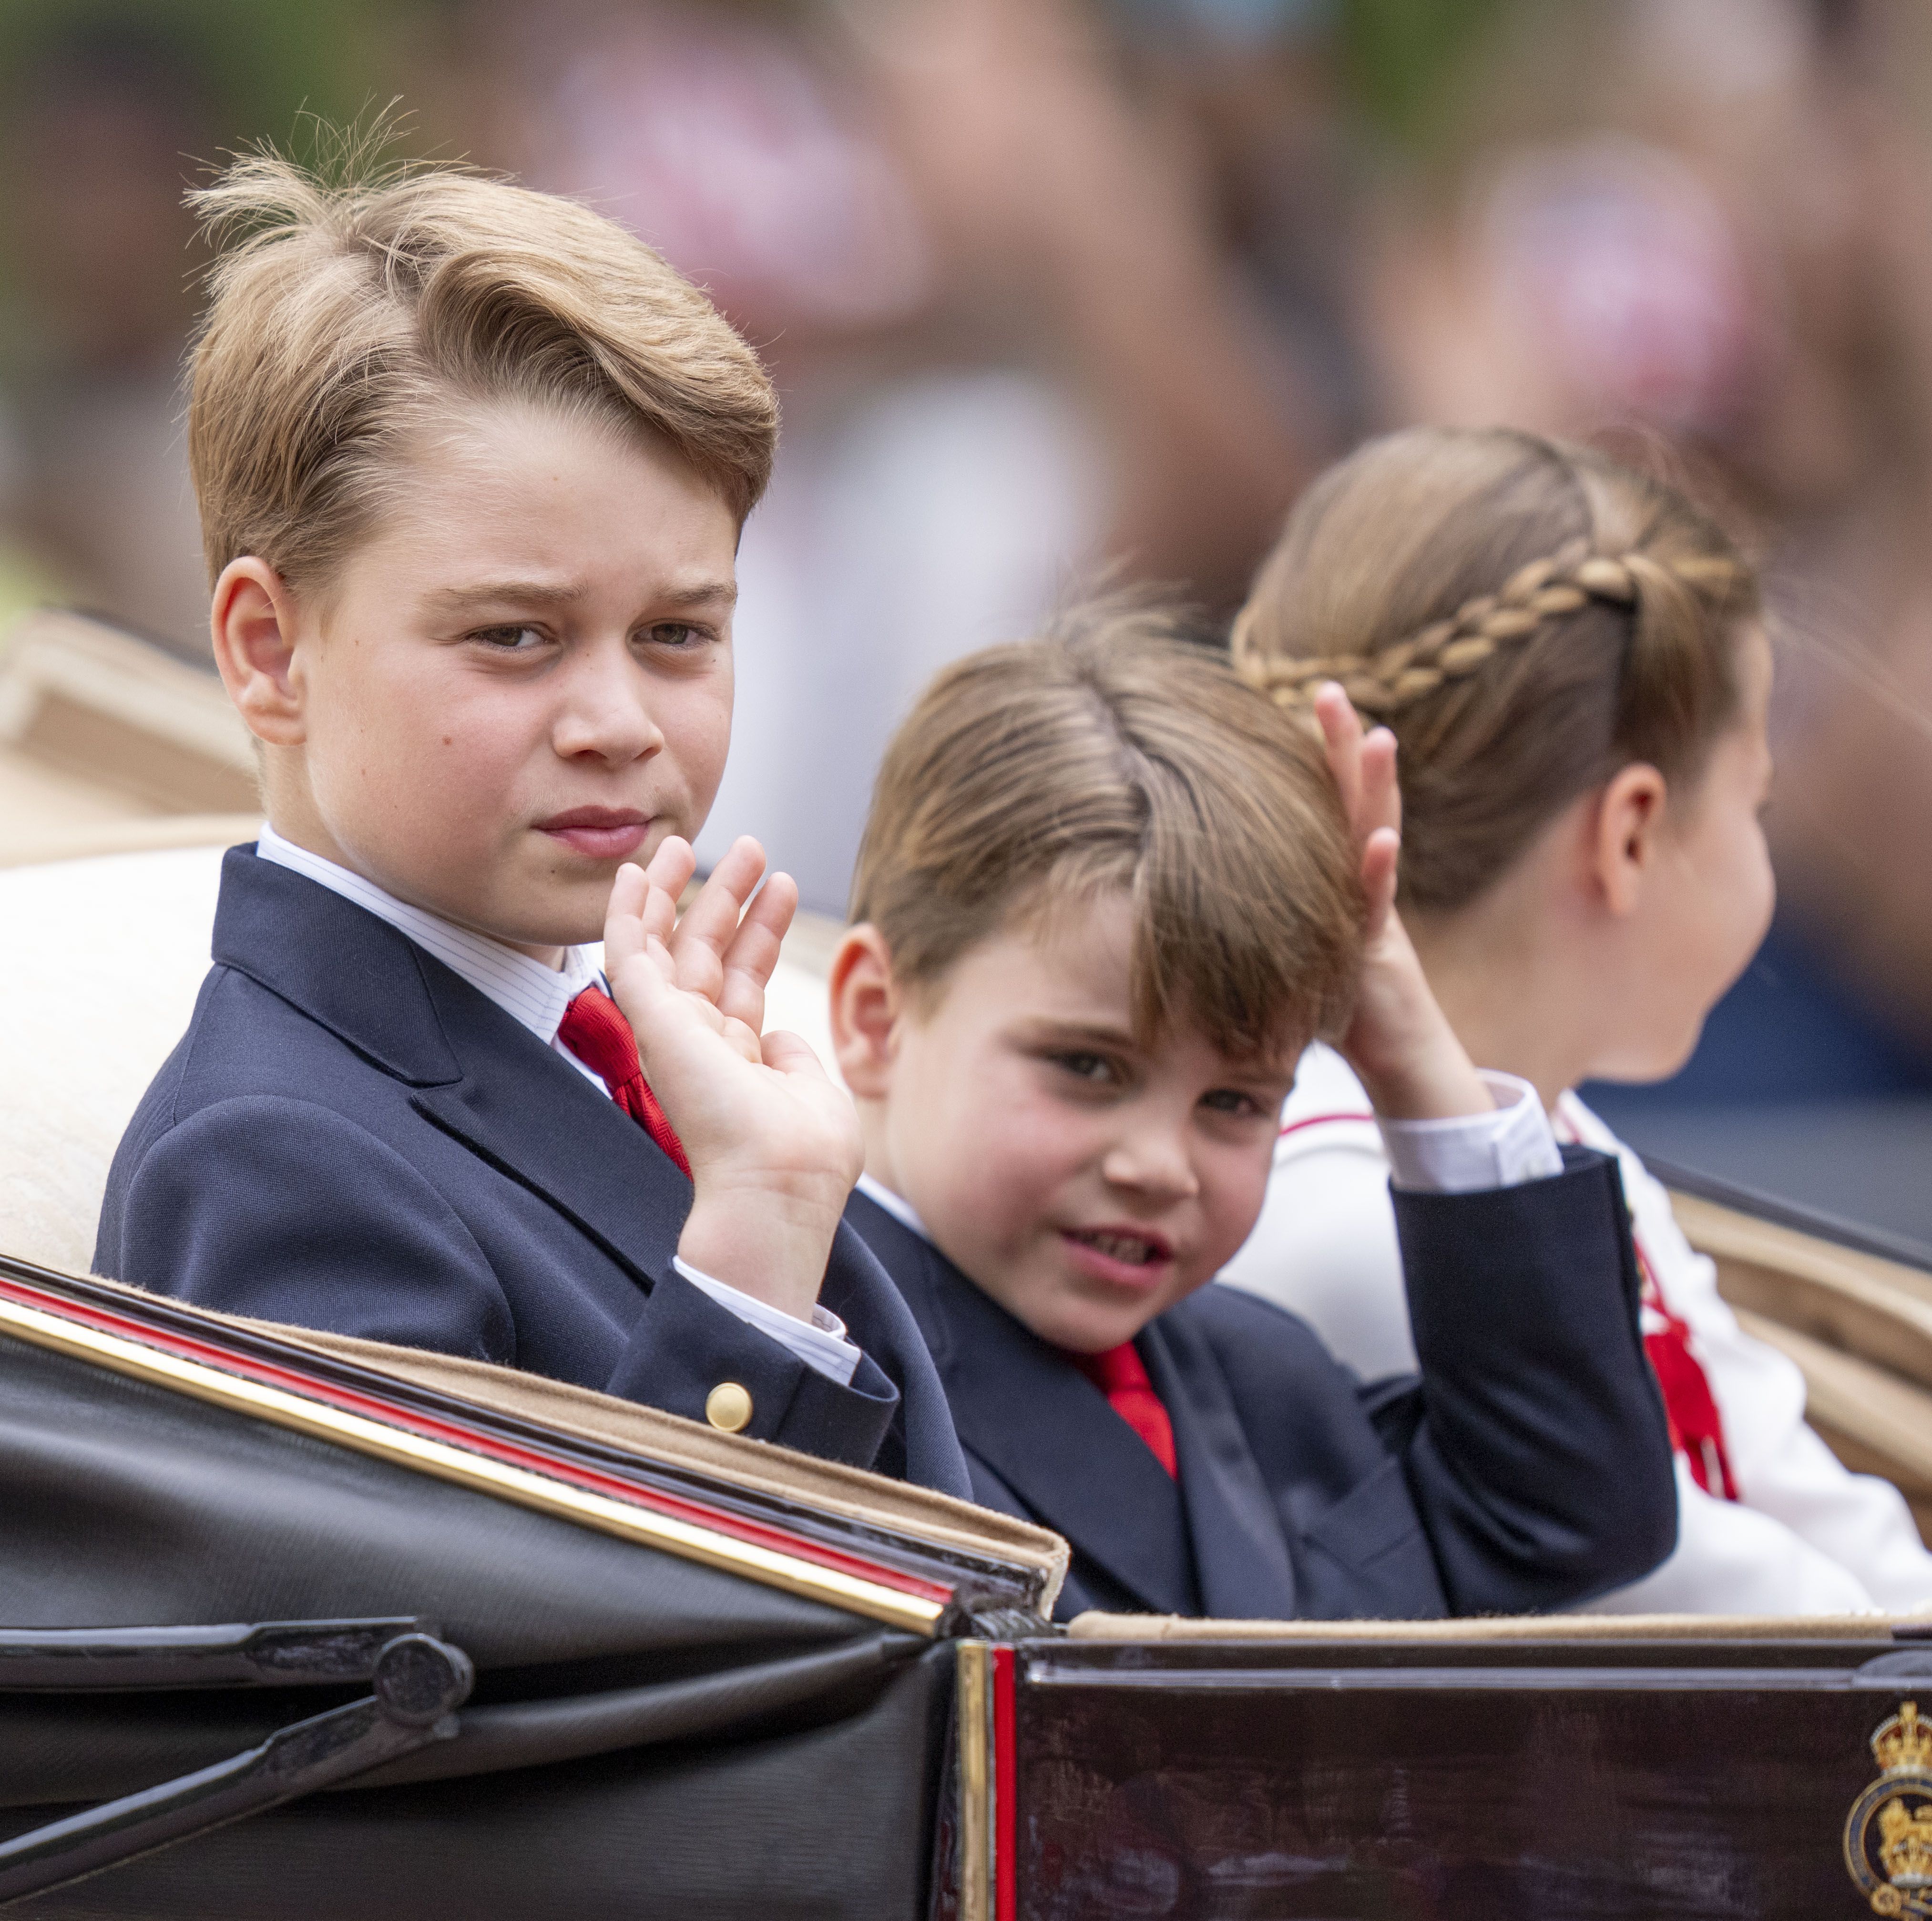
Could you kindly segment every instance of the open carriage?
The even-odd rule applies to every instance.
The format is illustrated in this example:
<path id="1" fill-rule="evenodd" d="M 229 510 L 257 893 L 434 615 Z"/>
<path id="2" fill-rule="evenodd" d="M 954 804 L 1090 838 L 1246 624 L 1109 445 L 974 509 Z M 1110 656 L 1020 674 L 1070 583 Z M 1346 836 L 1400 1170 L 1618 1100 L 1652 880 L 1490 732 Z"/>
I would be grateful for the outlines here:
<path id="1" fill-rule="evenodd" d="M 163 1916 L 1754 1916 L 1932 1913 L 1932 1623 L 1577 1616 L 1414 1624 L 1047 1620 L 1064 1557 L 1054 1537 L 958 1504 L 587 1393 L 477 1364 L 218 1317 L 82 1277 L 99 1179 L 125 1113 L 180 1026 L 202 965 L 219 833 L 179 819 L 144 832 L 182 845 L 0 872 L 0 977 L 8 983 L 0 1166 L 0 1898 L 27 1915 Z M 1816 1421 L 1847 1457 L 1932 1501 L 1932 1280 L 1906 1264 L 1704 1199 L 1686 1210 L 1738 1304 L 1807 1370 Z M 74 997 L 89 995 L 89 1077 L 71 1070 Z M 787 1022 L 808 1025 L 811 968 L 793 974 Z"/>

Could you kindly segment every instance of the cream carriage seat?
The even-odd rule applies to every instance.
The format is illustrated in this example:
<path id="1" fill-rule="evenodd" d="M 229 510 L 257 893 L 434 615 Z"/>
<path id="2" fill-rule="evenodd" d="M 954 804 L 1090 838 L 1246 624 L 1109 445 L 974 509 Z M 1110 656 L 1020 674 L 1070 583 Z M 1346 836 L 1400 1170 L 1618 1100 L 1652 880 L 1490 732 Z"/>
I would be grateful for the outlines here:
<path id="1" fill-rule="evenodd" d="M 170 818 L 104 828 L 92 857 L 58 859 L 0 869 L 0 1251 L 58 1269 L 86 1272 L 110 1162 L 121 1134 L 148 1082 L 184 1030 L 206 968 L 222 848 L 254 832 L 251 820 Z"/>
<path id="2" fill-rule="evenodd" d="M 1672 1208 L 1691 1244 L 1717 1262 L 1719 1289 L 1748 1332 L 1786 1353 L 1806 1377 L 1808 1421 L 1849 1468 L 1891 1480 L 1905 1496 L 1927 1540 L 1932 1542 L 1932 1274 L 1691 1194 L 1676 1193 Z"/>
<path id="3" fill-rule="evenodd" d="M 111 824 L 49 842 L 0 873 L 0 1253 L 71 1272 L 88 1271 L 108 1169 L 118 1139 L 147 1085 L 184 1031 L 207 965 L 221 855 L 226 847 L 252 838 L 258 823 L 248 816 L 174 817 Z M 767 1025 L 801 1032 L 830 1065 L 822 968 L 836 929 L 829 922 L 802 918 L 782 959 L 768 1001 Z"/>

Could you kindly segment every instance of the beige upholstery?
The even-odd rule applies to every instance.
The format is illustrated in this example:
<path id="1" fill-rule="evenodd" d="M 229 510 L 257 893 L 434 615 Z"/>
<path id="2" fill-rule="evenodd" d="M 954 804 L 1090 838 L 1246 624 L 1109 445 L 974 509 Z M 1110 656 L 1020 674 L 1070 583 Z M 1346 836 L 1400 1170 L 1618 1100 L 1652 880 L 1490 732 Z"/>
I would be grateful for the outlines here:
<path id="1" fill-rule="evenodd" d="M 1675 1194 L 1672 1208 L 1691 1244 L 1716 1261 L 1720 1290 L 1748 1333 L 1785 1352 L 1806 1377 L 1808 1420 L 1848 1468 L 1892 1480 L 1910 1502 L 1922 1534 L 1932 1541 L 1932 1275 L 1689 1195 Z"/>
<path id="2" fill-rule="evenodd" d="M 46 608 L 22 616 L 0 638 L 0 757 L 21 776 L 37 773 L 49 785 L 44 797 L 57 801 L 77 784 L 89 797 L 98 795 L 126 816 L 245 810 L 258 804 L 251 739 L 212 671 L 190 665 L 147 639 L 86 615 Z M 58 812 L 34 817 L 44 821 L 70 818 Z M 8 815 L 7 839 L 19 817 Z"/>
<path id="3" fill-rule="evenodd" d="M 74 1272 L 88 1270 L 108 1166 L 121 1134 L 146 1086 L 185 1029 L 208 960 L 222 849 L 252 835 L 254 824 L 244 815 L 144 820 L 76 830 L 69 845 L 94 848 L 93 856 L 0 868 L 0 1253 Z M 799 1031 L 830 1061 L 822 980 L 784 959 L 770 996 L 767 1025 Z M 825 925 L 801 929 L 805 952 L 824 947 Z"/>
<path id="4" fill-rule="evenodd" d="M 1749 1310 L 1932 1388 L 1932 1275 L 1882 1257 L 1832 1244 L 1792 1228 L 1750 1217 L 1696 1196 L 1674 1195 L 1672 1209 L 1692 1244 L 1718 1262 L 1721 1292 L 1734 1309 Z"/>
<path id="5" fill-rule="evenodd" d="M 1890 1480 L 1905 1496 L 1924 1538 L 1932 1543 L 1932 1392 L 1892 1371 L 1776 1321 L 1739 1307 L 1737 1318 L 1747 1333 L 1784 1352 L 1799 1369 L 1806 1380 L 1806 1419 L 1848 1469 Z"/>
<path id="6" fill-rule="evenodd" d="M 188 815 L 178 814 L 99 818 L 82 812 L 55 823 L 41 820 L 23 827 L 17 824 L 0 839 L 0 869 L 86 860 L 110 854 L 134 854 L 187 848 L 220 848 L 254 839 L 260 824 L 259 814 Z M 0 805 L 4 805 L 4 784 L 0 782 Z"/>
<path id="7" fill-rule="evenodd" d="M 151 1078 L 185 1028 L 208 959 L 221 848 L 204 845 L 0 869 L 0 1251 L 57 1268 L 86 1271 L 107 1169 L 118 1138 Z"/>

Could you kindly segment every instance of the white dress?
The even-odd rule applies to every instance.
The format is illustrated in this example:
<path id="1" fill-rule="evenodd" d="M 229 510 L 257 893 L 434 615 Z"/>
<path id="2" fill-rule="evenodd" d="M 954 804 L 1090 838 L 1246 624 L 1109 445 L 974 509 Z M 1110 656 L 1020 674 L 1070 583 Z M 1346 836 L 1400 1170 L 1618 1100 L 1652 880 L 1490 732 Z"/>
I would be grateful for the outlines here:
<path id="1" fill-rule="evenodd" d="M 1674 1554 L 1645 1579 L 1588 1604 L 1591 1611 L 1794 1614 L 1906 1610 L 1932 1602 L 1932 1562 L 1902 1496 L 1886 1481 L 1846 1471 L 1805 1421 L 1803 1377 L 1786 1357 L 1743 1333 L 1718 1292 L 1714 1263 L 1691 1249 L 1674 1219 L 1666 1191 L 1582 1103 L 1566 1094 L 1553 1117 L 1562 1134 L 1618 1156 L 1637 1242 L 1665 1306 L 1688 1329 L 1688 1343 L 1717 1406 L 1737 1499 L 1707 1493 L 1683 1454 L 1678 1454 L 1679 1541 Z M 1370 1379 L 1415 1367 L 1382 1142 L 1364 1091 L 1340 1056 L 1319 1046 L 1305 1054 L 1286 1108 L 1264 1209 L 1254 1232 L 1220 1278 L 1270 1299 L 1309 1320 L 1342 1360 Z"/>

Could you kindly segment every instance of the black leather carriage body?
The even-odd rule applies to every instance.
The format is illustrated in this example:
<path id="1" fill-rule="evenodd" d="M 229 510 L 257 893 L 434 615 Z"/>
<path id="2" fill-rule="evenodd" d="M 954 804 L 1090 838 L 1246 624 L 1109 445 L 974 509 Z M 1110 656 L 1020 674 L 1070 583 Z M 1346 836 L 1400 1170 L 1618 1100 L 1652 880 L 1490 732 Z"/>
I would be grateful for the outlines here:
<path id="1" fill-rule="evenodd" d="M 424 1921 L 837 1917 L 1078 1921 L 1122 1915 L 1444 1921 L 1932 1915 L 1932 1647 L 1913 1623 L 1545 1619 L 1415 1624 L 1190 1622 L 1085 1616 L 1065 1633 L 1046 1626 L 1064 1546 L 1006 1518 L 574 1389 L 439 1357 L 230 1321 L 112 1286 L 0 1262 L 0 1903 L 26 1916 L 208 1921 Z"/>
<path id="2" fill-rule="evenodd" d="M 952 1706 L 953 1642 L 979 1620 L 1040 1625 L 1064 1560 L 1055 1538 L 953 1502 L 503 1370 L 226 1320 L 116 1286 L 0 1262 L 0 1895 L 32 1915 L 350 1918 L 917 1915 L 928 1904 Z"/>

